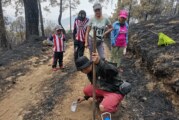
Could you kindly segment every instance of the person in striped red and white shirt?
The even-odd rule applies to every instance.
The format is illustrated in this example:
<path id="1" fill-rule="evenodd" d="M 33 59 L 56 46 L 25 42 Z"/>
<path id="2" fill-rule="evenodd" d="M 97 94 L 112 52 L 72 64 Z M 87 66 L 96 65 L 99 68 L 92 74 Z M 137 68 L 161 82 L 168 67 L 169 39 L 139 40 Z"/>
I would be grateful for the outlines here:
<path id="1" fill-rule="evenodd" d="M 79 16 L 75 19 L 74 26 L 73 34 L 74 44 L 74 56 L 75 60 L 79 57 L 83 56 L 84 55 L 85 43 L 85 36 L 87 28 L 87 25 L 89 20 L 86 16 L 86 12 L 83 10 L 81 10 L 78 15 Z"/>
<path id="2" fill-rule="evenodd" d="M 61 25 L 57 25 L 55 28 L 56 32 L 56 34 L 50 36 L 49 39 L 51 41 L 53 41 L 53 53 L 54 51 L 53 60 L 53 66 L 52 64 L 53 71 L 57 71 L 58 69 L 62 69 L 64 68 L 63 63 L 63 54 L 65 51 L 65 36 L 62 31 L 63 29 Z M 57 62 L 59 62 L 59 68 L 57 68 Z"/>

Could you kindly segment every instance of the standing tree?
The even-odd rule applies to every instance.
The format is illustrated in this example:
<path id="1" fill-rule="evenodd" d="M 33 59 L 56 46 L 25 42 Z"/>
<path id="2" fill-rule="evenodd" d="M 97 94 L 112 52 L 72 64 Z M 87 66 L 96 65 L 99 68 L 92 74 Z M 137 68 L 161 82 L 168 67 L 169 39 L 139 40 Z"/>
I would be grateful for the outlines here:
<path id="1" fill-rule="evenodd" d="M 49 1 L 51 6 L 54 7 L 58 6 L 58 4 L 60 8 L 59 13 L 58 20 L 58 24 L 62 26 L 63 28 L 62 21 L 62 17 L 63 13 L 66 9 L 70 7 L 69 2 L 70 4 L 70 1 L 68 0 L 46 0 Z M 80 3 L 80 0 L 71 0 L 71 4 L 72 9 L 75 9 L 77 5 L 81 4 Z M 49 11 L 48 7 L 45 7 L 45 10 Z M 64 31 L 65 33 L 65 30 Z"/>
<path id="2" fill-rule="evenodd" d="M 39 36 L 39 28 L 38 30 L 39 22 L 39 15 L 38 4 L 37 0 L 23 0 L 24 3 L 25 13 L 26 29 L 26 39 L 28 39 L 32 36 L 35 35 Z"/>
<path id="3" fill-rule="evenodd" d="M 168 16 L 174 16 L 178 14 L 179 12 L 179 0 L 166 0 L 164 1 L 165 5 L 165 12 L 162 13 L 165 14 L 167 13 Z"/>
<path id="4" fill-rule="evenodd" d="M 78 4 L 80 4 L 80 1 L 78 0 L 60 0 L 60 9 L 58 21 L 59 25 L 61 25 L 63 27 L 61 22 L 62 18 L 62 14 L 63 12 L 66 8 L 75 9 Z M 71 17 L 71 16 L 70 15 L 70 17 Z M 70 22 L 70 24 L 71 24 L 71 23 Z"/>
<path id="5" fill-rule="evenodd" d="M 2 0 L 0 0 L 0 47 L 5 48 L 9 47 L 8 46 L 8 42 L 6 38 L 6 32 L 5 28 L 4 19 L 2 5 Z"/>
<path id="6" fill-rule="evenodd" d="M 24 35 L 25 31 L 24 33 L 25 29 L 25 20 L 23 16 L 18 16 L 20 17 L 17 17 L 15 21 L 13 21 L 10 25 L 10 32 L 13 33 L 14 33 L 13 38 L 15 38 L 16 41 L 15 41 L 18 45 L 18 43 L 22 43 L 25 39 L 25 33 Z M 13 42 L 11 39 L 11 45 L 13 45 L 14 40 Z"/>
<path id="7" fill-rule="evenodd" d="M 133 2 L 133 0 L 130 0 L 129 5 L 129 10 L 128 21 L 128 25 L 130 22 L 131 14 Z"/>
<path id="8" fill-rule="evenodd" d="M 39 12 L 39 16 L 41 28 L 42 37 L 45 37 L 44 26 L 43 22 L 43 18 L 41 6 L 41 2 L 42 1 L 38 0 Z"/>
<path id="9" fill-rule="evenodd" d="M 141 0 L 140 2 L 141 3 L 135 6 L 134 7 L 133 11 L 132 11 L 135 18 L 139 19 L 137 20 L 141 20 L 148 21 L 146 20 L 151 19 L 157 16 L 161 15 L 161 13 L 164 9 L 163 3 L 165 2 L 162 0 L 144 0 L 146 1 Z"/>
<path id="10" fill-rule="evenodd" d="M 176 0 L 176 4 L 174 10 L 174 15 L 178 15 L 179 13 L 179 0 Z"/>
<path id="11" fill-rule="evenodd" d="M 60 0 L 60 8 L 58 20 L 59 25 L 63 26 L 62 25 L 61 21 L 62 19 L 63 6 L 63 0 Z"/>

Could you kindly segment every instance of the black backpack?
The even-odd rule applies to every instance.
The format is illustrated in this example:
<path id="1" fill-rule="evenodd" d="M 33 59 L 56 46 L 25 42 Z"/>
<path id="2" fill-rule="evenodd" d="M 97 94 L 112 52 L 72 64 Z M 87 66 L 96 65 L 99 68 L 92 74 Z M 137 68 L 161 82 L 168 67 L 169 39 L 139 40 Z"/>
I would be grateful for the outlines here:
<path id="1" fill-rule="evenodd" d="M 118 74 L 118 70 L 116 66 L 117 66 L 117 64 L 110 62 L 106 61 L 106 67 L 107 67 L 110 69 L 106 71 L 108 74 L 109 75 L 114 76 Z M 126 95 L 131 91 L 132 87 L 130 83 L 125 81 L 123 81 L 123 83 L 119 86 L 119 90 L 121 94 Z"/>

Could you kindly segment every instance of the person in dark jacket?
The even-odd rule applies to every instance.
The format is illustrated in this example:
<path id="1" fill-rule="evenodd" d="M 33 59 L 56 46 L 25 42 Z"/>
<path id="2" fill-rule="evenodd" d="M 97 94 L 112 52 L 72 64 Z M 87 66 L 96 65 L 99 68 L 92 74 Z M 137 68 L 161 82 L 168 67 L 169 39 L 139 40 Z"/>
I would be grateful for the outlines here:
<path id="1" fill-rule="evenodd" d="M 74 44 L 74 56 L 75 60 L 79 57 L 83 56 L 84 55 L 85 43 L 85 35 L 87 27 L 87 24 L 89 20 L 90 19 L 86 18 L 86 12 L 83 10 L 81 10 L 78 15 L 79 16 L 75 19 L 74 26 L 73 34 Z"/>
<path id="2" fill-rule="evenodd" d="M 124 82 L 125 81 L 122 81 L 118 73 L 118 71 L 117 67 L 114 66 L 106 61 L 103 61 L 103 60 L 99 58 L 98 54 L 94 53 L 92 53 L 92 60 L 91 62 L 87 57 L 83 56 L 77 59 L 76 63 L 77 69 L 78 70 L 86 74 L 91 83 L 85 87 L 83 91 L 84 91 L 85 96 L 83 97 L 79 97 L 78 102 L 81 103 L 81 102 L 92 98 L 93 84 L 92 80 L 93 78 L 93 73 L 92 68 L 93 70 L 92 61 L 97 65 L 96 66 L 96 79 L 97 77 L 96 86 L 96 98 L 100 103 L 99 107 L 101 112 L 116 112 L 119 104 L 123 99 L 125 95 L 120 90 L 120 86 L 122 86 Z"/>

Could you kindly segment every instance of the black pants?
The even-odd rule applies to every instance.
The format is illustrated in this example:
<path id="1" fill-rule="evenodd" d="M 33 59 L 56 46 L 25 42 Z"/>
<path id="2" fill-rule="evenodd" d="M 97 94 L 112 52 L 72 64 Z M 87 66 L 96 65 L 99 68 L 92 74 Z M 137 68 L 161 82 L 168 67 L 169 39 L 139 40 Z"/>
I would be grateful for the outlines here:
<path id="1" fill-rule="evenodd" d="M 59 62 L 59 65 L 60 67 L 63 66 L 63 52 L 54 52 L 53 61 L 53 63 L 52 68 L 56 68 L 57 66 L 57 62 Z"/>
<path id="2" fill-rule="evenodd" d="M 80 57 L 84 55 L 85 43 L 80 41 L 75 40 L 74 43 L 74 56 L 75 62 L 78 58 L 79 57 Z"/>

